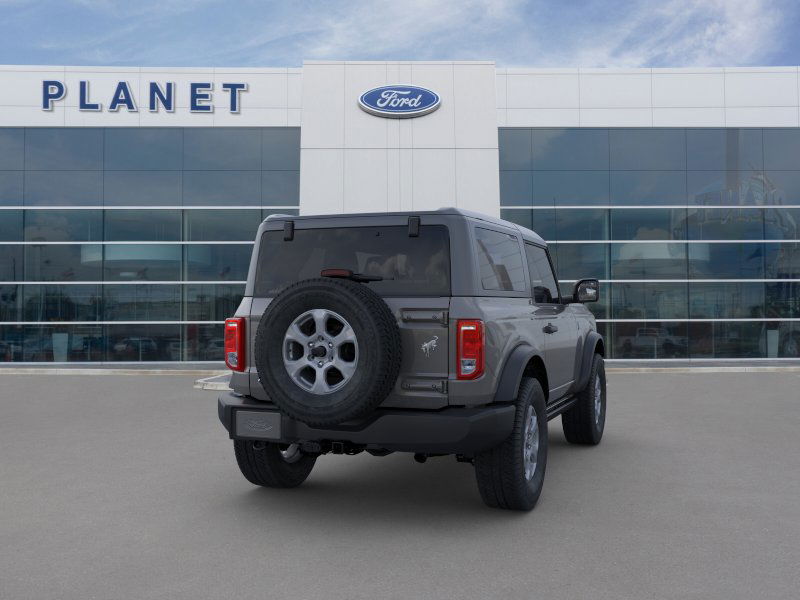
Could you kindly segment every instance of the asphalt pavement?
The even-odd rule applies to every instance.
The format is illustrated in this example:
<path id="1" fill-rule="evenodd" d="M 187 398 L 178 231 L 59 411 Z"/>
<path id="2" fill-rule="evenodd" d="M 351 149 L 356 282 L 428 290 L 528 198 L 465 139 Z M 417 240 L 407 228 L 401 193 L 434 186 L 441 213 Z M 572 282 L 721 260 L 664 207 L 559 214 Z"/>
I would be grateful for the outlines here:
<path id="1" fill-rule="evenodd" d="M 421 598 L 682 598 L 798 598 L 800 561 L 800 372 L 770 373 L 618 373 L 609 375 L 609 406 L 605 438 L 597 448 L 572 447 L 564 441 L 559 419 L 550 423 L 551 444 L 544 491 L 532 513 L 513 513 L 484 508 L 477 491 L 472 467 L 445 456 L 417 465 L 408 454 L 321 457 L 307 482 L 295 491 L 254 488 L 239 474 L 227 434 L 216 418 L 216 392 L 193 389 L 195 375 L 21 375 L 0 373 L 0 597 L 4 600 L 242 598 L 348 599 Z"/>

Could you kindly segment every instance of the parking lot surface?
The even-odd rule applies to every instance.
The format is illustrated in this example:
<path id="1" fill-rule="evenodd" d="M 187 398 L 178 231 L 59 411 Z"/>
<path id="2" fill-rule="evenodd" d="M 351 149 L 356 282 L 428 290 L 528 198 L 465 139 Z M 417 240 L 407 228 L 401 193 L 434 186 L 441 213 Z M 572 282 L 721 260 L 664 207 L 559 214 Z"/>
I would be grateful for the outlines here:
<path id="1" fill-rule="evenodd" d="M 471 466 L 443 456 L 418 465 L 407 453 L 388 456 L 323 456 L 301 489 L 271 490 L 253 487 L 239 475 L 228 436 L 216 418 L 216 392 L 194 390 L 192 375 L 0 375 L 0 598 L 14 599 L 343 598 L 756 598 L 796 598 L 800 548 L 800 373 L 610 374 L 608 417 L 604 441 L 595 449 L 567 445 L 558 419 L 550 423 L 551 446 L 543 494 L 534 512 L 521 514 L 487 509 L 478 495 Z"/>

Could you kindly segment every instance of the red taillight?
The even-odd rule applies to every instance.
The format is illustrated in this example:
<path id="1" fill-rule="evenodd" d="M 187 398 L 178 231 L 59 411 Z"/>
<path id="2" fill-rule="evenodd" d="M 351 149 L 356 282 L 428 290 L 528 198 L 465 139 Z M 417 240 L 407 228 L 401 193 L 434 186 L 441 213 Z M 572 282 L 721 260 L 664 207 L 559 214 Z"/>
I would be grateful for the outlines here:
<path id="1" fill-rule="evenodd" d="M 475 379 L 481 376 L 484 370 L 484 329 L 482 320 L 457 320 L 457 378 L 466 380 Z"/>
<path id="2" fill-rule="evenodd" d="M 230 318 L 225 321 L 224 343 L 225 361 L 228 368 L 235 371 L 244 371 L 245 367 L 245 318 Z"/>

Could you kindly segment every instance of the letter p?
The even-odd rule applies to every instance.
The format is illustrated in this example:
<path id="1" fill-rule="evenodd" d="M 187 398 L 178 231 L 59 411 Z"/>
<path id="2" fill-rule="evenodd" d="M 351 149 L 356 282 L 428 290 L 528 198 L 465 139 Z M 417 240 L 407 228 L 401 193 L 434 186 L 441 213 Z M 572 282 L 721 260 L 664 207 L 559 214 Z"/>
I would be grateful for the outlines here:
<path id="1" fill-rule="evenodd" d="M 54 80 L 47 80 L 42 82 L 42 110 L 53 110 L 53 102 L 63 99 L 66 92 L 66 88 L 62 82 Z"/>

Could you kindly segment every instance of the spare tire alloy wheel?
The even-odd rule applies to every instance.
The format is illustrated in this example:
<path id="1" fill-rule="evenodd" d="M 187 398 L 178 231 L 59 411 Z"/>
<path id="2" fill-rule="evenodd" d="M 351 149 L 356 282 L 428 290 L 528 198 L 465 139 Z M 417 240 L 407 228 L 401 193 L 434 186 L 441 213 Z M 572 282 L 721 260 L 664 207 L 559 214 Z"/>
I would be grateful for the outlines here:
<path id="1" fill-rule="evenodd" d="M 313 309 L 303 313 L 294 320 L 287 329 L 284 340 L 284 364 L 291 379 L 301 388 L 315 395 L 329 394 L 343 387 L 354 376 L 358 362 L 358 344 L 354 331 L 346 319 L 337 313 L 326 309 Z"/>
<path id="2" fill-rule="evenodd" d="M 270 302 L 260 319 L 254 343 L 254 356 L 259 378 L 267 395 L 284 414 L 312 426 L 335 425 L 364 415 L 375 409 L 393 389 L 399 372 L 402 355 L 400 332 L 396 318 L 385 301 L 365 284 L 330 278 L 303 280 L 287 287 Z"/>

